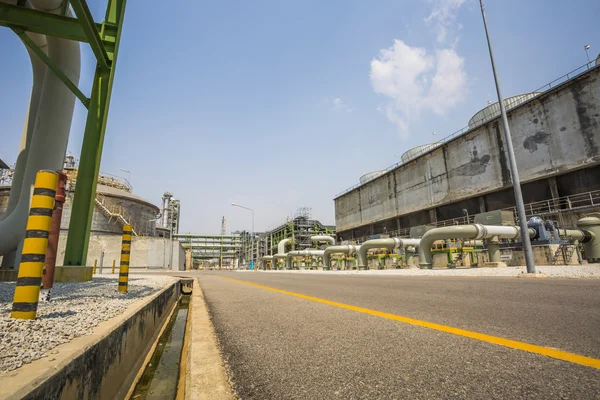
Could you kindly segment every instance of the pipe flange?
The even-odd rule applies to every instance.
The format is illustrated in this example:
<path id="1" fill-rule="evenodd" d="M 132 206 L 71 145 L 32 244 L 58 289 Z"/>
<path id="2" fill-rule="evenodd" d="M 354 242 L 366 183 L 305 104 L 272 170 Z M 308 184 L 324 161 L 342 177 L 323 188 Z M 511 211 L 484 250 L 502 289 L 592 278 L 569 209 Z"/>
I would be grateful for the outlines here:
<path id="1" fill-rule="evenodd" d="M 482 239 L 486 237 L 487 235 L 487 229 L 484 225 L 480 224 L 472 224 L 477 230 L 477 236 L 473 239 L 475 240 Z"/>

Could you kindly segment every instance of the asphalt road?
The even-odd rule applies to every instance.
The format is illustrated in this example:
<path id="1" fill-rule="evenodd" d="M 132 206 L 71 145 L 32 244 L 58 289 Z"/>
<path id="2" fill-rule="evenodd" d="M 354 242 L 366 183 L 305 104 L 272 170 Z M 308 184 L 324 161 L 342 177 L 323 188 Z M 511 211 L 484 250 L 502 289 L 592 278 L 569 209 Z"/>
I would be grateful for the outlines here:
<path id="1" fill-rule="evenodd" d="M 533 280 L 510 278 L 453 278 L 390 276 L 363 276 L 239 272 L 199 273 L 199 280 L 235 390 L 242 399 L 365 399 L 466 398 L 470 399 L 511 398 L 559 399 L 600 399 L 600 369 L 406 323 L 268 290 L 234 281 L 227 277 L 323 299 L 495 336 L 600 359 L 600 280 Z"/>

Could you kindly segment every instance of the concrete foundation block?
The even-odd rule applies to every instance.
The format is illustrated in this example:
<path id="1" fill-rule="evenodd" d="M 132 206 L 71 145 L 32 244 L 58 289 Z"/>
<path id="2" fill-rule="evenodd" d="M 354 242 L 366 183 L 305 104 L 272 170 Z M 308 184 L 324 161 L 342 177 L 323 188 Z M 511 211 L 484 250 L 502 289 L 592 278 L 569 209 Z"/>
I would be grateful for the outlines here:
<path id="1" fill-rule="evenodd" d="M 54 278 L 55 282 L 80 282 L 91 281 L 93 276 L 93 267 L 81 266 L 56 266 L 55 269 L 55 276 Z"/>
<path id="2" fill-rule="evenodd" d="M 18 270 L 10 269 L 11 270 L 6 269 L 8 270 L 0 270 L 0 281 L 3 282 L 9 282 L 16 281 L 17 279 L 18 274 Z"/>
<path id="3" fill-rule="evenodd" d="M 482 266 L 482 267 L 487 268 L 506 268 L 507 266 L 508 265 L 504 262 L 485 262 Z"/>
<path id="4" fill-rule="evenodd" d="M 548 277 L 544 274 L 540 273 L 535 273 L 531 274 L 527 273 L 523 273 L 519 275 L 517 275 L 517 278 L 529 279 L 546 278 Z"/>

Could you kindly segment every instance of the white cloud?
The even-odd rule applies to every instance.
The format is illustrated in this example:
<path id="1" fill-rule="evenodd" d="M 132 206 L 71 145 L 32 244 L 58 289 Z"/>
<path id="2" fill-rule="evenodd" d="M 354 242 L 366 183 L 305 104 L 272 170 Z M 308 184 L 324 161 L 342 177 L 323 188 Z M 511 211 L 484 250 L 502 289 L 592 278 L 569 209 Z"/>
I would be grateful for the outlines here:
<path id="1" fill-rule="evenodd" d="M 464 59 L 458 55 L 454 49 L 438 49 L 432 54 L 428 54 L 426 48 L 412 47 L 400 40 L 395 40 L 393 46 L 387 49 L 382 49 L 378 58 L 371 61 L 370 79 L 375 92 L 390 98 L 385 110 L 386 117 L 392 122 L 397 125 L 402 135 L 406 135 L 409 121 L 418 118 L 420 113 L 425 110 L 431 111 L 438 115 L 443 115 L 450 109 L 464 100 L 467 90 L 467 77 L 463 68 L 464 64 Z"/>
<path id="2" fill-rule="evenodd" d="M 467 2 L 467 0 L 426 0 L 433 5 L 430 15 L 423 20 L 433 28 L 436 33 L 436 38 L 439 43 L 446 43 L 450 32 L 459 31 L 463 27 L 459 24 L 455 25 L 457 15 L 461 6 Z"/>
<path id="3" fill-rule="evenodd" d="M 331 101 L 333 110 L 338 111 L 348 112 L 349 113 L 353 111 L 341 98 L 337 97 Z"/>

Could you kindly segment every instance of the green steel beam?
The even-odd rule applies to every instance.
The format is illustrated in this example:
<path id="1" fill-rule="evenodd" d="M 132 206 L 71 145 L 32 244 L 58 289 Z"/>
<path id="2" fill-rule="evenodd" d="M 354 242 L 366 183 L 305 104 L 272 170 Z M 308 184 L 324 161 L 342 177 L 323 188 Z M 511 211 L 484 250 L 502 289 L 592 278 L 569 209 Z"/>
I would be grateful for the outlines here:
<path id="1" fill-rule="evenodd" d="M 98 62 L 102 68 L 109 69 L 110 63 L 107 52 L 102 41 L 90 11 L 85 0 L 71 0 L 71 4 L 77 16 L 82 28 L 88 39 L 90 46 L 98 61 Z"/>
<path id="2" fill-rule="evenodd" d="M 89 240 L 93 213 L 95 205 L 96 185 L 99 172 L 111 94 L 126 5 L 126 0 L 109 0 L 105 18 L 100 30 L 100 39 L 105 43 L 109 58 L 112 62 L 108 70 L 97 66 L 93 84 L 91 98 L 82 147 L 79 167 L 65 252 L 64 265 L 86 265 Z"/>
<path id="3" fill-rule="evenodd" d="M 24 7 L 11 5 L 0 2 L 0 26 L 13 27 L 17 27 L 26 31 L 58 37 L 81 42 L 87 42 L 88 39 L 81 25 L 77 19 L 60 15 L 56 15 Z M 100 29 L 100 25 L 96 25 L 96 29 Z"/>
<path id="4" fill-rule="evenodd" d="M 87 108 L 89 105 L 90 99 L 85 96 L 79 89 L 66 75 L 35 43 L 29 36 L 25 34 L 25 31 L 20 28 L 13 28 L 13 30 L 19 37 L 57 76 L 75 95 L 83 104 Z"/>

